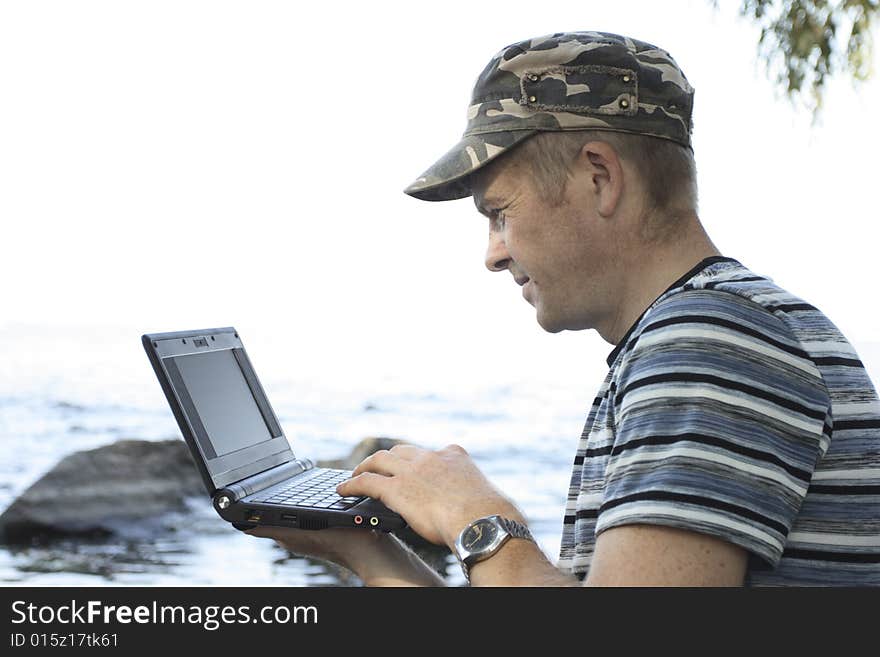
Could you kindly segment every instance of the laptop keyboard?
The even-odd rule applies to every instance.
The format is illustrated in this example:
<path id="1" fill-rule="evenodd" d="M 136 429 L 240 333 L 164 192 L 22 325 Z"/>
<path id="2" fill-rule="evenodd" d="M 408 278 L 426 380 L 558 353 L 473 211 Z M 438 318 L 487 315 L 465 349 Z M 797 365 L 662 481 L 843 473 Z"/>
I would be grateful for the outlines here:
<path id="1" fill-rule="evenodd" d="M 252 501 L 269 504 L 288 505 L 339 510 L 346 510 L 366 498 L 364 497 L 342 497 L 336 493 L 336 486 L 343 481 L 351 477 L 352 472 L 348 470 L 342 470 L 322 468 L 315 470 L 313 474 L 301 477 L 280 487 L 270 489 L 263 495 L 258 494 Z"/>

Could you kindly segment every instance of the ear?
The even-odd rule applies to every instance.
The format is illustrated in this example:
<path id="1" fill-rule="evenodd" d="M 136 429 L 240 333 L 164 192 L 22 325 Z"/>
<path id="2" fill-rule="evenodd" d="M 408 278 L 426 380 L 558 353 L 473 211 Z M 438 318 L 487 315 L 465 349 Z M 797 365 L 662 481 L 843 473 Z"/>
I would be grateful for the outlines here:
<path id="1" fill-rule="evenodd" d="M 595 195 L 597 211 L 603 217 L 609 217 L 617 210 L 623 194 L 624 184 L 624 170 L 617 152 L 607 143 L 599 141 L 592 141 L 583 145 L 578 155 L 578 162 L 582 172 L 586 174 L 588 188 Z"/>

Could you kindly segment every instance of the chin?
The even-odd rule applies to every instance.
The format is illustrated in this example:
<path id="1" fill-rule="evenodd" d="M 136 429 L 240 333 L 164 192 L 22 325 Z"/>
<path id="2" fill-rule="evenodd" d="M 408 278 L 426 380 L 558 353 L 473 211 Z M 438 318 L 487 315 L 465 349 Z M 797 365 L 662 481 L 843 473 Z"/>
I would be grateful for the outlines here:
<path id="1" fill-rule="evenodd" d="M 557 333 L 569 328 L 559 321 L 560 318 L 550 316 L 538 310 L 536 314 L 537 323 L 547 332 L 552 333 Z"/>
<path id="2" fill-rule="evenodd" d="M 551 314 L 544 312 L 539 306 L 536 310 L 536 318 L 539 325 L 548 333 L 558 333 L 565 330 L 571 330 L 573 331 L 594 328 L 590 322 L 586 322 L 581 318 L 574 318 Z"/>

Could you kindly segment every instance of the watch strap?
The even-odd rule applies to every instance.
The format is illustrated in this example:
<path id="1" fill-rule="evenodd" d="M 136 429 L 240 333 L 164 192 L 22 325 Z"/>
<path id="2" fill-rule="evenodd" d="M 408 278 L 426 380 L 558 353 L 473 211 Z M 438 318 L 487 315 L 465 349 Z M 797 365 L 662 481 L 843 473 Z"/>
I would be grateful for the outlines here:
<path id="1" fill-rule="evenodd" d="M 517 538 L 521 538 L 533 541 L 535 540 L 527 526 L 517 521 L 498 516 L 499 523 L 501 524 L 511 537 Z"/>

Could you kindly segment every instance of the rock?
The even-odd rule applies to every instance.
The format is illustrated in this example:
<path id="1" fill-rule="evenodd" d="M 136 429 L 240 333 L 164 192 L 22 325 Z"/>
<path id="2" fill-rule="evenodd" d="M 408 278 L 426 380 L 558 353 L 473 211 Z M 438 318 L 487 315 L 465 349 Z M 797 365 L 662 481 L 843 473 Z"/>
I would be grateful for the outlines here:
<path id="1" fill-rule="evenodd" d="M 121 524 L 130 524 L 165 514 L 184 510 L 186 496 L 205 494 L 204 486 L 184 442 L 180 440 L 153 441 L 135 440 L 122 440 L 109 445 L 69 455 L 20 495 L 0 517 L 0 540 L 9 543 L 29 541 L 34 538 L 60 536 L 74 534 L 96 536 L 116 533 Z"/>
<path id="2" fill-rule="evenodd" d="M 205 507 L 205 514 L 215 519 L 204 486 L 183 439 L 161 441 L 123 440 L 91 450 L 76 452 L 66 457 L 19 496 L 0 516 L 0 542 L 11 544 L 66 537 L 98 538 L 116 536 L 145 541 L 152 540 L 157 534 L 174 529 L 180 524 L 191 525 L 192 513 L 186 503 L 186 497 L 199 496 Z M 368 437 L 359 442 L 347 457 L 319 462 L 320 467 L 352 469 L 370 454 L 407 441 L 383 437 Z M 449 552 L 445 547 L 431 544 L 407 527 L 394 533 L 440 573 L 444 574 Z"/>

